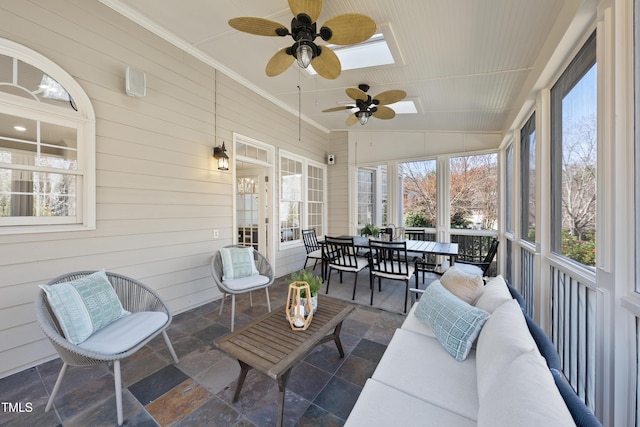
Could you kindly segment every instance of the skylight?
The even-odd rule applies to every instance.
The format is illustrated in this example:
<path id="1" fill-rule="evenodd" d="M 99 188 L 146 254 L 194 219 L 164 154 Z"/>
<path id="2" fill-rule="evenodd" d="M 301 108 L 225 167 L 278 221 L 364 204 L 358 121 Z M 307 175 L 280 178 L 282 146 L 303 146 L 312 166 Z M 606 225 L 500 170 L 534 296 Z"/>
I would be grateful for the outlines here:
<path id="1" fill-rule="evenodd" d="M 415 104 L 413 100 L 403 100 L 387 106 L 391 108 L 398 114 L 417 114 L 417 109 Z"/>
<path id="2" fill-rule="evenodd" d="M 364 42 L 354 45 L 341 46 L 330 44 L 326 46 L 330 48 L 335 52 L 341 62 L 342 70 L 348 70 L 392 64 L 401 62 L 399 52 L 393 38 L 393 34 L 389 25 L 385 24 L 380 27 L 380 31 Z M 317 74 L 311 64 L 306 70 L 313 75 Z"/>

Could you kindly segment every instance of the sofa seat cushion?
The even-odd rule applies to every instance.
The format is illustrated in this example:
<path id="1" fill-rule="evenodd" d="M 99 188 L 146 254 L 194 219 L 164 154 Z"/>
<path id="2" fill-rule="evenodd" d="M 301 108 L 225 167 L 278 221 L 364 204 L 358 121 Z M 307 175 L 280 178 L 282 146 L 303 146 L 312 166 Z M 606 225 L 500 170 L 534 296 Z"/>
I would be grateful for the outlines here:
<path id="1" fill-rule="evenodd" d="M 268 283 L 270 279 L 266 276 L 260 275 L 255 275 L 253 276 L 249 276 L 236 279 L 229 279 L 223 280 L 223 284 L 229 289 L 240 292 L 244 292 L 253 288 L 259 287 Z"/>
<path id="2" fill-rule="evenodd" d="M 424 401 L 413 397 L 403 392 L 374 380 L 368 379 L 352 411 L 345 423 L 346 427 L 402 426 L 407 427 L 438 427 L 442 426 L 453 427 L 467 427 L 476 426 L 475 422 L 461 415 Z"/>
<path id="3" fill-rule="evenodd" d="M 534 350 L 520 355 L 500 371 L 492 385 L 480 399 L 478 422 L 478 427 L 537 427 L 541 426 L 550 427 L 562 427 L 575 426 L 573 419 L 554 381 L 552 374 L 538 350 Z"/>
<path id="4" fill-rule="evenodd" d="M 416 302 L 411 308 L 402 325 L 401 324 L 401 328 L 407 330 L 424 335 L 431 338 L 436 338 L 432 327 L 427 323 L 419 319 L 415 314 L 418 304 Z"/>
<path id="5" fill-rule="evenodd" d="M 461 362 L 455 360 L 440 344 L 437 340 L 408 330 L 398 329 L 391 340 L 372 377 L 375 380 L 404 392 L 416 398 L 461 415 L 472 420 L 476 420 L 478 411 L 478 396 L 477 392 L 475 351 L 471 350 L 467 358 Z"/>
<path id="6" fill-rule="evenodd" d="M 81 348 L 98 353 L 112 355 L 121 353 L 131 349 L 152 335 L 165 325 L 168 319 L 168 315 L 163 312 L 148 312 L 135 312 L 119 319 L 91 335 L 91 336 L 78 346 Z"/>

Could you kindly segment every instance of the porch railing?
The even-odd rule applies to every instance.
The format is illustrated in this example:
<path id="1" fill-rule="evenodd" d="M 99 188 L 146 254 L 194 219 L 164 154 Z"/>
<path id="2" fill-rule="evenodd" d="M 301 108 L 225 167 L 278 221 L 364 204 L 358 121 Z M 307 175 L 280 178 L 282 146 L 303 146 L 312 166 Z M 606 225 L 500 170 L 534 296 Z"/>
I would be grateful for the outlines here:
<path id="1" fill-rule="evenodd" d="M 493 235 L 481 235 L 459 234 L 451 234 L 451 243 L 458 243 L 459 253 L 459 258 L 475 261 L 483 261 L 489 250 L 489 248 L 494 237 Z M 497 255 L 493 261 L 486 275 L 492 277 L 497 275 Z"/>
<path id="2" fill-rule="evenodd" d="M 596 303 L 597 295 L 595 290 L 559 267 L 552 265 L 550 269 L 551 286 L 550 303 L 550 332 L 551 338 L 561 359 L 563 373 L 578 395 L 595 412 L 596 350 Z"/>
<path id="3" fill-rule="evenodd" d="M 535 267 L 534 263 L 535 257 L 535 253 L 521 246 L 521 261 L 520 282 L 517 287 L 520 291 L 526 303 L 526 311 L 529 316 L 534 317 L 535 309 Z"/>

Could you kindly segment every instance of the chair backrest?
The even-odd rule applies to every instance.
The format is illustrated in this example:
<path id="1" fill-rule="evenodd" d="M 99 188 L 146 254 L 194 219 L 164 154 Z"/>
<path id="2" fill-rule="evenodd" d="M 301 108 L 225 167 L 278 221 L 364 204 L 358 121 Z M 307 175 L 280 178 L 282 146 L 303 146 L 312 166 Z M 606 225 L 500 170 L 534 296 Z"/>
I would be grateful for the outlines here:
<path id="1" fill-rule="evenodd" d="M 354 243 L 353 237 L 333 237 L 325 236 L 326 249 L 325 250 L 325 256 L 331 265 L 342 267 L 355 268 L 358 266 L 357 257 L 356 259 L 357 253 Z"/>
<path id="2" fill-rule="evenodd" d="M 303 240 L 307 254 L 320 249 L 320 245 L 318 244 L 317 237 L 315 229 L 311 228 L 312 229 L 306 229 L 302 231 Z"/>
<path id="3" fill-rule="evenodd" d="M 391 242 L 376 240 L 369 240 L 370 257 L 369 260 L 370 270 L 373 274 L 378 273 L 383 273 L 387 275 L 407 276 L 409 269 L 409 259 L 407 252 L 406 241 L 391 241 Z"/>
<path id="4" fill-rule="evenodd" d="M 483 275 L 486 275 L 488 270 L 496 255 L 499 242 L 496 238 L 494 238 L 491 243 L 489 249 L 485 258 L 483 261 L 484 265 L 483 266 Z"/>
<path id="5" fill-rule="evenodd" d="M 221 292 L 232 293 L 237 293 L 237 289 L 232 289 L 226 286 L 223 282 L 223 270 L 222 257 L 219 250 L 216 252 L 211 259 L 210 266 L 211 275 Z M 255 289 L 266 287 L 270 285 L 274 282 L 274 275 L 272 267 L 269 261 L 261 253 L 256 250 L 253 250 L 254 261 L 259 274 L 269 278 L 268 284 L 262 284 Z M 248 247 L 249 246 L 237 245 L 229 245 L 225 248 L 239 247 L 238 248 Z M 254 288 L 247 288 L 243 291 L 249 291 Z"/>

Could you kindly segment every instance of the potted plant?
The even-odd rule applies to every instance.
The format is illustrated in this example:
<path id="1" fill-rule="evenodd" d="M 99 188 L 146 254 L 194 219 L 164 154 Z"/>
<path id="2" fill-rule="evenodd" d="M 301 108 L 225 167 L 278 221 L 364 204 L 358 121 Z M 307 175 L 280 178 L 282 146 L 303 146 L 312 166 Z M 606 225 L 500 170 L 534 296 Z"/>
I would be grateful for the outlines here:
<path id="1" fill-rule="evenodd" d="M 306 282 L 309 286 L 310 291 L 311 295 L 311 300 L 314 313 L 317 311 L 317 297 L 323 282 L 322 278 L 305 269 L 302 269 L 292 273 L 290 279 L 290 284 L 294 282 Z M 305 290 L 302 290 L 301 295 L 301 303 L 305 305 L 307 296 Z"/>
<path id="2" fill-rule="evenodd" d="M 376 226 L 372 224 L 365 224 L 361 231 L 361 235 L 365 236 L 369 236 L 369 238 L 376 238 L 378 237 L 380 233 L 380 229 Z"/>

